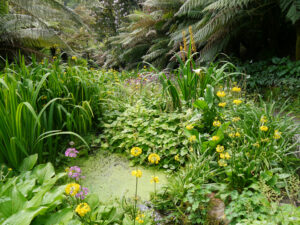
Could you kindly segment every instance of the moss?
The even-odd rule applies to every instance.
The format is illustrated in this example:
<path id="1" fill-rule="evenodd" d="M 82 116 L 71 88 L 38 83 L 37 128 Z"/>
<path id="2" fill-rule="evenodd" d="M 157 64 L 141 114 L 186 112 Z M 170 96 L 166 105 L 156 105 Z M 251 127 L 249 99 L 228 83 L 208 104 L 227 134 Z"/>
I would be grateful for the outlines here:
<path id="1" fill-rule="evenodd" d="M 81 158 L 72 163 L 72 165 L 76 165 L 81 167 L 82 173 L 85 177 L 82 184 L 90 189 L 91 192 L 99 195 L 99 199 L 103 202 L 107 202 L 116 198 L 121 199 L 124 195 L 126 198 L 134 196 L 135 184 L 135 177 L 131 176 L 131 171 L 135 168 L 130 166 L 130 162 L 124 155 L 112 154 L 104 151 L 100 151 L 95 155 L 90 156 L 87 158 Z M 166 175 L 161 171 L 156 171 L 139 166 L 139 168 L 143 173 L 142 177 L 139 179 L 138 194 L 142 200 L 149 200 L 150 196 L 150 193 L 154 191 L 154 184 L 150 183 L 151 176 L 154 174 L 159 177 L 160 182 L 156 185 L 159 190 L 166 182 Z"/>

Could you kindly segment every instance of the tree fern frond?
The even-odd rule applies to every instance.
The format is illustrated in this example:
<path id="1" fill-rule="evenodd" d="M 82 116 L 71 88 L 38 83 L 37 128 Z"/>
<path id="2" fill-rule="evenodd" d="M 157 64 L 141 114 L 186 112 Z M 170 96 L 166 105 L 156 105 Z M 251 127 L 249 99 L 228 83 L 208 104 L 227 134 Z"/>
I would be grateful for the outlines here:
<path id="1" fill-rule="evenodd" d="M 147 62 L 151 62 L 159 57 L 160 57 L 166 53 L 168 51 L 165 49 L 159 49 L 157 50 L 156 50 L 143 56 L 142 59 Z"/>
<path id="2" fill-rule="evenodd" d="M 204 7 L 211 3 L 215 1 L 216 0 L 186 0 L 184 4 L 180 7 L 179 11 L 176 14 L 177 16 L 187 14 L 194 9 L 198 7 Z"/>
<path id="3" fill-rule="evenodd" d="M 300 0 L 281 0 L 280 2 L 280 6 L 283 12 L 286 12 L 286 17 L 290 20 L 291 20 L 293 24 L 300 19 Z"/>
<path id="4" fill-rule="evenodd" d="M 210 4 L 203 9 L 203 11 L 209 11 L 220 10 L 226 8 L 230 8 L 234 7 L 234 8 L 238 7 L 243 8 L 248 6 L 251 2 L 255 2 L 257 0 L 218 0 Z"/>

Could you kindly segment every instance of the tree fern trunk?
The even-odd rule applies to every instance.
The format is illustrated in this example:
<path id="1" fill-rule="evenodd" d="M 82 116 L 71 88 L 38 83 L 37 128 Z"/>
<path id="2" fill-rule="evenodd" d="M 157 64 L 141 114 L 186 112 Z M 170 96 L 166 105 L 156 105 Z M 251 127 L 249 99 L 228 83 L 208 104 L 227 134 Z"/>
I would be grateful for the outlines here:
<path id="1" fill-rule="evenodd" d="M 296 23 L 296 32 L 297 36 L 296 43 L 296 60 L 300 60 L 300 21 L 299 19 Z"/>

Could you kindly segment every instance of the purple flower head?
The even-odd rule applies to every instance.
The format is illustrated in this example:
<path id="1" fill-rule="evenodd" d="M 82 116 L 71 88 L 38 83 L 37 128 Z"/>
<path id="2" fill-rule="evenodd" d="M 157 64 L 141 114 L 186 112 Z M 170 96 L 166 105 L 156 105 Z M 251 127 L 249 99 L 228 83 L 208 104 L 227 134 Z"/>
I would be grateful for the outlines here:
<path id="1" fill-rule="evenodd" d="M 81 171 L 80 167 L 76 166 L 73 166 L 72 168 L 71 166 L 68 172 L 68 176 L 71 178 L 75 178 L 77 180 L 81 179 L 79 178 L 84 178 L 84 176 L 81 176 Z"/>
<path id="2" fill-rule="evenodd" d="M 88 188 L 83 187 L 83 188 L 80 189 L 80 193 L 79 191 L 75 196 L 77 198 L 81 199 L 81 200 L 85 199 L 85 198 L 89 192 Z"/>
<path id="3" fill-rule="evenodd" d="M 75 158 L 79 152 L 80 151 L 78 151 L 74 148 L 68 148 L 65 152 L 65 156 L 68 157 Z"/>

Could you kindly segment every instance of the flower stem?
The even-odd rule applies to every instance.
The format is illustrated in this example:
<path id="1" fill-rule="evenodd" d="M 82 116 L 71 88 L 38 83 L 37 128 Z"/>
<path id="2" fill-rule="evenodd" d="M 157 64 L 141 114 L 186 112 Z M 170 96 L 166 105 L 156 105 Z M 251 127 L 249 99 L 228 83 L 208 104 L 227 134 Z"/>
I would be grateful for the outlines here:
<path id="1" fill-rule="evenodd" d="M 134 225 L 135 225 L 136 218 L 136 214 L 137 200 L 137 195 L 138 181 L 138 177 L 136 177 L 136 185 L 135 192 L 134 207 L 134 216 L 133 221 L 134 219 Z"/>

